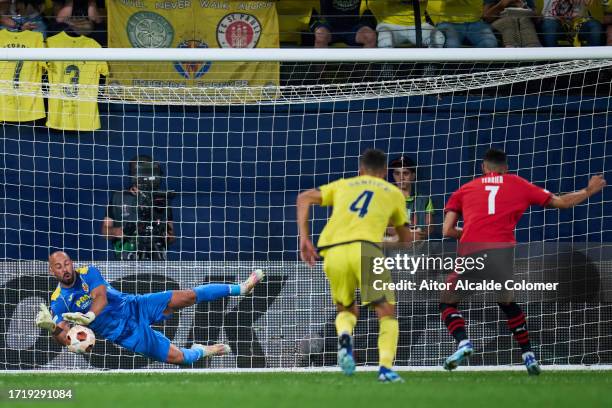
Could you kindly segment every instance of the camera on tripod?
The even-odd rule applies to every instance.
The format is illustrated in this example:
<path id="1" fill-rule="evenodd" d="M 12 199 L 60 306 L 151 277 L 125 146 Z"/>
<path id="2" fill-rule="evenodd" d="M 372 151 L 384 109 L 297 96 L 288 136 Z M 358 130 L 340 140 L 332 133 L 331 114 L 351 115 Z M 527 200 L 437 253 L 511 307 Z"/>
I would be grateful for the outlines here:
<path id="1" fill-rule="evenodd" d="M 133 184 L 136 188 L 136 202 L 138 215 L 135 227 L 135 248 L 139 259 L 166 260 L 166 255 L 168 228 L 168 203 L 176 194 L 172 191 L 160 191 L 163 174 L 160 164 L 147 156 L 138 156 L 131 164 L 131 173 Z"/>
<path id="2" fill-rule="evenodd" d="M 114 193 L 110 207 L 109 206 L 106 236 L 115 236 L 114 245 L 116 257 L 122 260 L 165 260 L 167 247 L 174 239 L 172 224 L 172 212 L 169 206 L 170 201 L 176 194 L 172 191 L 165 191 L 161 188 L 163 173 L 161 166 L 149 156 L 140 155 L 130 161 L 130 171 L 131 185 L 130 190 Z M 114 227 L 121 225 L 120 234 L 109 233 Z"/>

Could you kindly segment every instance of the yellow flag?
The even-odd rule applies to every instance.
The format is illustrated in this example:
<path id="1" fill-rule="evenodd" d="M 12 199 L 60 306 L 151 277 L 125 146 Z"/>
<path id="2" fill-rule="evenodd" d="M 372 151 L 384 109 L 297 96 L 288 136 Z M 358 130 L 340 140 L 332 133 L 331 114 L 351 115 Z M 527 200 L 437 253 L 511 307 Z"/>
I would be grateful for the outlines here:
<path id="1" fill-rule="evenodd" d="M 279 47 L 278 17 L 275 2 L 249 1 L 170 0 L 166 1 L 144 0 L 118 0 L 108 2 L 108 21 L 109 47 L 132 48 L 272 48 Z M 183 88 L 187 87 L 214 88 L 218 91 L 228 87 L 260 87 L 279 86 L 279 64 L 266 62 L 243 63 L 231 62 L 201 62 L 175 61 L 171 62 L 150 62 L 138 63 L 114 62 L 110 64 L 110 84 L 131 86 Z"/>

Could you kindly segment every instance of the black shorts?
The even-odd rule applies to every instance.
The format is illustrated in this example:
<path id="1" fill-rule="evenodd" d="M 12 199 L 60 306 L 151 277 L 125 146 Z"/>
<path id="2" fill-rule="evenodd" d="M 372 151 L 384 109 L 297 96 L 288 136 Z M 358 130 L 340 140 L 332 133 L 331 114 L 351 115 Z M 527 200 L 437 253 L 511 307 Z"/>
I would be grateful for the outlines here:
<path id="1" fill-rule="evenodd" d="M 514 279 L 514 247 L 508 248 L 499 248 L 483 250 L 463 256 L 464 260 L 468 257 L 474 259 L 476 265 L 482 265 L 482 268 L 472 268 L 468 270 L 464 268 L 458 268 L 447 277 L 446 283 L 450 285 L 450 289 L 443 294 L 443 299 L 448 300 L 444 303 L 455 303 L 467 296 L 477 293 L 485 293 L 485 300 L 493 300 L 503 302 L 508 302 L 513 300 L 513 292 L 505 288 L 506 282 Z M 475 286 L 479 288 L 484 284 L 489 285 L 486 289 L 471 289 Z M 491 287 L 497 285 L 495 289 Z"/>

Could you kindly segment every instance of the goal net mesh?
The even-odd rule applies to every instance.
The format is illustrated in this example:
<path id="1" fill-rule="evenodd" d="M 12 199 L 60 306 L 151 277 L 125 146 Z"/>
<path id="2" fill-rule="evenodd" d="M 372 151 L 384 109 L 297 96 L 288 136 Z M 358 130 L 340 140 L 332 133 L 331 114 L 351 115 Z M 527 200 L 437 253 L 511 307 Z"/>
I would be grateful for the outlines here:
<path id="1" fill-rule="evenodd" d="M 64 77 L 54 80 L 50 64 L 41 82 L 18 81 L 20 77 L 0 80 L 0 100 L 4 107 L 1 129 L 0 156 L 0 369 L 96 369 L 169 368 L 99 339 L 91 354 L 80 356 L 69 353 L 33 324 L 39 302 L 48 303 L 57 283 L 49 275 L 46 260 L 51 250 L 65 250 L 79 265 L 96 264 L 113 287 L 133 294 L 186 288 L 207 282 L 242 281 L 256 267 L 267 270 L 268 278 L 250 297 L 206 303 L 187 308 L 157 327 L 181 348 L 194 343 L 227 342 L 234 353 L 197 363 L 193 367 L 258 368 L 332 367 L 336 362 L 335 310 L 320 262 L 312 269 L 299 262 L 294 200 L 300 191 L 357 174 L 359 153 L 370 147 L 381 148 L 391 160 L 401 155 L 410 157 L 417 165 L 416 195 L 430 198 L 433 208 L 431 244 L 441 243 L 442 208 L 452 192 L 479 173 L 482 153 L 492 145 L 506 150 L 511 171 L 559 195 L 584 187 L 592 174 L 607 173 L 612 167 L 610 128 L 612 61 L 583 60 L 551 63 L 311 64 L 282 63 L 272 70 L 277 81 L 262 87 L 152 84 L 145 81 L 125 84 L 111 80 L 129 62 L 113 63 L 108 82 L 80 81 L 70 63 L 63 63 Z M 562 212 L 531 207 L 516 228 L 518 242 L 551 246 L 582 243 L 598 251 L 572 249 L 568 258 L 547 264 L 541 250 L 517 260 L 516 271 L 527 275 L 538 269 L 558 270 L 575 264 L 567 280 L 587 280 L 581 291 L 556 302 L 521 296 L 534 349 L 543 364 L 612 364 L 612 266 L 606 246 L 612 239 L 612 194 L 606 190 L 579 207 Z M 160 164 L 162 196 L 156 204 L 140 201 L 139 221 L 130 227 L 150 232 L 148 245 L 154 246 L 156 231 L 149 219 L 157 206 L 170 208 L 175 238 L 161 259 L 122 259 L 116 244 L 104 238 L 101 227 L 116 194 L 133 186 L 130 163 L 137 155 L 147 155 Z M 455 347 L 439 316 L 437 299 L 398 292 L 400 336 L 396 362 L 397 366 L 438 366 Z M 476 352 L 468 364 L 478 366 L 520 364 L 520 353 L 497 306 L 472 299 L 461 304 Z M 378 323 L 372 311 L 362 308 L 355 334 L 356 359 L 359 365 L 376 365 Z M 316 239 L 330 213 L 317 207 L 311 227 Z M 25 107 L 27 99 L 43 99 L 43 115 L 30 119 Z M 34 62 L 0 62 L 0 69 L 12 74 Z M 73 130 L 74 122 L 89 126 L 97 129 Z M 433 276 L 442 283 L 445 275 Z"/>

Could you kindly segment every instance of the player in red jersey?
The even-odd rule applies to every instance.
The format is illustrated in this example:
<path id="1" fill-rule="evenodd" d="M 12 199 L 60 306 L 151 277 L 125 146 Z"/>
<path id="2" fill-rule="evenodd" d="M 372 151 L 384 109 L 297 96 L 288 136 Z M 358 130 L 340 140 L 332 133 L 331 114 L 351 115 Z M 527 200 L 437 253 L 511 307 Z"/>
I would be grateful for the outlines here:
<path id="1" fill-rule="evenodd" d="M 486 260 L 484 270 L 477 274 L 480 278 L 505 280 L 512 279 L 513 271 L 515 237 L 514 232 L 516 225 L 526 209 L 531 205 L 564 209 L 574 207 L 600 191 L 607 185 L 602 175 L 592 176 L 586 188 L 560 196 L 555 195 L 542 188 L 536 186 L 516 175 L 507 174 L 508 168 L 506 155 L 502 150 L 491 149 L 486 152 L 482 165 L 483 175 L 465 184 L 452 194 L 445 208 L 443 231 L 444 236 L 459 239 L 458 255 L 476 257 L 484 256 Z M 466 333 L 464 320 L 457 308 L 459 301 L 467 294 L 452 290 L 442 292 L 440 307 L 441 316 L 449 332 L 455 339 L 458 345 L 457 351 L 447 358 L 443 367 L 448 370 L 454 369 L 466 358 L 473 353 L 473 347 Z M 523 360 L 530 375 L 540 374 L 540 367 L 531 348 L 525 317 L 520 307 L 515 301 L 511 291 L 503 291 L 499 294 L 498 305 L 507 317 L 507 324 L 521 348 Z M 455 283 L 468 277 L 454 273 L 449 278 L 449 282 Z M 463 216 L 463 229 L 456 227 L 460 216 Z"/>

